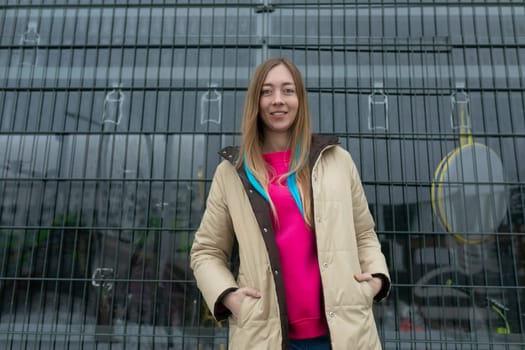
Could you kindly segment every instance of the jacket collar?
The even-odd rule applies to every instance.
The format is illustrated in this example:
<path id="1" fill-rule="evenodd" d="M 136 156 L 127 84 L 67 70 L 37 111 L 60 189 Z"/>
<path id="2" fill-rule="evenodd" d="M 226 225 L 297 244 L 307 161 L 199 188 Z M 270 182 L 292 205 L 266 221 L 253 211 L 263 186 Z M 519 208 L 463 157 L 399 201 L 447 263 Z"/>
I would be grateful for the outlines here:
<path id="1" fill-rule="evenodd" d="M 333 135 L 325 135 L 314 134 L 312 137 L 310 154 L 309 159 L 310 165 L 310 169 L 313 169 L 314 165 L 322 151 L 328 147 L 339 144 L 339 140 L 337 136 Z"/>
<path id="2" fill-rule="evenodd" d="M 333 135 L 329 135 L 313 134 L 312 136 L 310 156 L 310 166 L 313 166 L 320 154 L 326 147 L 339 144 L 338 136 Z M 219 151 L 219 155 L 230 162 L 235 165 L 239 158 L 239 146 L 228 146 Z"/>

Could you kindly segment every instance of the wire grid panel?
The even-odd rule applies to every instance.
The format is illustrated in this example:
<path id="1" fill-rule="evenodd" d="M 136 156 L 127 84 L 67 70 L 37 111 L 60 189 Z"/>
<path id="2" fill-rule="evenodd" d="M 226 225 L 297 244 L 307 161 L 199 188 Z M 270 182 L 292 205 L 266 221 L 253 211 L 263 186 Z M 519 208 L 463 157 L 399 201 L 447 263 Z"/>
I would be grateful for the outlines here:
<path id="1" fill-rule="evenodd" d="M 246 88 L 255 66 L 265 58 L 278 55 L 293 58 L 305 76 L 315 132 L 337 134 L 358 165 L 383 248 L 391 269 L 393 288 L 389 301 L 373 306 L 384 349 L 516 349 L 524 347 L 524 277 L 525 255 L 524 168 L 517 150 L 525 148 L 524 35 L 525 10 L 521 2 L 384 2 L 207 1 L 195 2 L 131 1 L 110 3 L 101 1 L 9 1 L 0 6 L 0 295 L 0 342 L 3 348 L 61 349 L 65 347 L 89 349 L 159 347 L 224 349 L 227 345 L 227 323 L 216 323 L 200 298 L 188 265 L 188 254 L 221 147 L 239 142 L 240 121 Z M 503 187 L 503 214 L 492 227 L 480 229 L 479 220 L 456 231 L 443 224 L 445 193 L 464 194 L 464 188 L 474 188 L 475 198 L 455 206 L 460 213 L 470 207 L 469 218 L 494 214 L 495 190 Z M 467 132 L 453 127 L 458 111 L 468 111 L 470 138 L 492 150 L 500 159 L 503 179 L 496 179 L 493 164 L 485 174 L 477 164 L 487 158 L 474 157 L 469 178 L 465 177 L 466 158 L 453 158 L 451 152 L 463 146 Z M 445 176 L 440 163 L 463 170 L 455 177 Z M 489 188 L 487 205 L 480 206 L 479 188 Z M 468 95 L 468 110 L 457 104 L 457 93 Z"/>

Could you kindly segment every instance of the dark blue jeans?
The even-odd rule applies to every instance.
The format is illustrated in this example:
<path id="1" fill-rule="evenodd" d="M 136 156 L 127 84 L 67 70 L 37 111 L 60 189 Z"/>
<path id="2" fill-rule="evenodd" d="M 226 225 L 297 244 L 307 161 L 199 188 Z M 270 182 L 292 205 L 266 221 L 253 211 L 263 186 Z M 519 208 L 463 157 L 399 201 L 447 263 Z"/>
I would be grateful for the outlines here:
<path id="1" fill-rule="evenodd" d="M 330 350 L 330 340 L 328 335 L 324 335 L 316 338 L 302 339 L 290 339 L 290 350 Z"/>

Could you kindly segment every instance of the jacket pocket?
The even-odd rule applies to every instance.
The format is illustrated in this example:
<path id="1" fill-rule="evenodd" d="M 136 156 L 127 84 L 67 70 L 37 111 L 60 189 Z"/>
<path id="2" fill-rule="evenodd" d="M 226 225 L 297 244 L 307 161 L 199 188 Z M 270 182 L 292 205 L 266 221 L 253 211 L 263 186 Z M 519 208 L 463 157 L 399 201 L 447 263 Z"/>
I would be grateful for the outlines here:
<path id="1" fill-rule="evenodd" d="M 248 296 L 247 296 L 243 299 L 237 320 L 237 325 L 240 329 L 248 324 L 249 324 L 250 319 L 256 309 L 257 303 L 259 299 Z"/>
<path id="2" fill-rule="evenodd" d="M 364 281 L 362 282 L 358 282 L 360 291 L 364 298 L 365 302 L 366 305 L 371 306 L 373 305 L 374 295 L 374 291 L 372 287 L 368 282 Z"/>

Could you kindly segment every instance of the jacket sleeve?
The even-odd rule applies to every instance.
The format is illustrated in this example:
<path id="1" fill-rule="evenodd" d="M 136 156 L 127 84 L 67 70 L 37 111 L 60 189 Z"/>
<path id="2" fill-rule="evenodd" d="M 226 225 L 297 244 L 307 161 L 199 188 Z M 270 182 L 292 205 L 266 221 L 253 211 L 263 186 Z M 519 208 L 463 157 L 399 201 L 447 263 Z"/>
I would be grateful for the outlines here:
<path id="1" fill-rule="evenodd" d="M 209 308 L 217 320 L 225 319 L 230 313 L 222 303 L 222 299 L 227 291 L 236 290 L 238 286 L 230 270 L 229 265 L 234 239 L 234 232 L 226 198 L 225 180 L 229 177 L 224 174 L 225 168 L 233 166 L 224 162 L 218 166 L 212 181 L 206 204 L 206 208 L 200 225 L 196 233 L 190 254 L 191 266 L 198 286 Z"/>
<path id="2" fill-rule="evenodd" d="M 368 203 L 359 174 L 354 162 L 350 157 L 351 186 L 352 194 L 352 201 L 354 224 L 356 235 L 359 259 L 362 272 L 370 273 L 375 277 L 382 279 L 382 288 L 375 297 L 375 301 L 380 301 L 387 297 L 390 291 L 391 283 L 386 260 L 381 250 L 381 246 L 375 230 L 375 224 L 369 209 Z"/>

